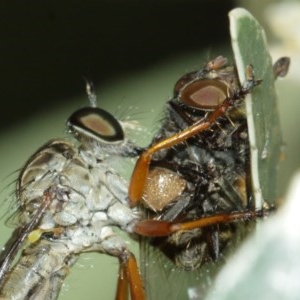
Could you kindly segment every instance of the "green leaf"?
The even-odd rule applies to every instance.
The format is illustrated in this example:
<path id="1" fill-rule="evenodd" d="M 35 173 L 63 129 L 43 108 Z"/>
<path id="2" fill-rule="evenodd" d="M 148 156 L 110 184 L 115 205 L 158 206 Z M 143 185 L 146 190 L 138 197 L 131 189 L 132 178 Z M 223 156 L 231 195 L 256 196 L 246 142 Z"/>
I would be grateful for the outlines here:
<path id="1" fill-rule="evenodd" d="M 261 223 L 257 231 L 233 256 L 219 273 L 205 300 L 221 300 L 254 299 L 258 300 L 267 299 L 297 299 L 299 295 L 299 284 L 295 278 L 299 278 L 300 263 L 299 259 L 300 235 L 296 229 L 299 224 L 297 214 L 299 203 L 295 200 L 299 194 L 299 189 L 295 188 L 300 184 L 298 174 L 297 183 L 293 185 L 298 194 L 292 193 L 290 203 L 278 214 Z M 273 69 L 264 31 L 255 18 L 247 10 L 238 8 L 230 12 L 230 28 L 232 39 L 232 45 L 241 83 L 245 82 L 246 67 L 251 63 L 254 67 L 256 79 L 263 79 L 262 84 L 254 90 L 252 94 L 247 96 L 246 107 L 251 147 L 251 159 L 252 177 L 256 207 L 261 207 L 263 201 L 275 202 L 277 195 L 277 173 L 281 144 L 281 138 L 274 81 Z"/>
<path id="2" fill-rule="evenodd" d="M 246 9 L 238 8 L 233 10 L 229 13 L 232 44 L 235 59 L 239 75 L 240 81 L 243 85 L 246 79 L 246 68 L 248 64 L 253 65 L 256 79 L 263 79 L 262 84 L 254 89 L 253 93 L 249 94 L 246 99 L 246 108 L 251 150 L 251 163 L 253 190 L 255 199 L 256 207 L 260 208 L 265 199 L 270 203 L 274 202 L 277 197 L 277 172 L 282 143 L 277 106 L 277 100 L 274 85 L 274 79 L 272 61 L 269 52 L 264 30 L 253 16 Z"/>

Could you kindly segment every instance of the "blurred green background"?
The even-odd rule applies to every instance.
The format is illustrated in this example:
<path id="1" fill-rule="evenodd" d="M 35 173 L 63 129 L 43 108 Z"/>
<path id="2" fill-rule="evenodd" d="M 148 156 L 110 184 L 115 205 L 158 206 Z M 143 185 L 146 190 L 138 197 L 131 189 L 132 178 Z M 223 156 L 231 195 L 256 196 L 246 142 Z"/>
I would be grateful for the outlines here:
<path id="1" fill-rule="evenodd" d="M 103 1 L 33 1 L 29 3 L 12 1 L 0 3 L 0 33 L 1 39 L 0 54 L 2 107 L 0 123 L 0 194 L 2 203 L 12 191 L 5 188 L 16 179 L 17 171 L 37 148 L 49 139 L 66 136 L 64 124 L 67 118 L 74 110 L 87 104 L 84 77 L 92 80 L 96 87 L 99 105 L 122 118 L 126 112 L 139 121 L 148 129 L 148 133 L 140 143 L 145 145 L 159 124 L 164 104 L 171 96 L 174 82 L 184 73 L 198 68 L 208 59 L 218 55 L 231 55 L 228 22 L 228 11 L 239 5 L 246 8 L 265 26 L 274 60 L 283 55 L 290 56 L 292 61 L 291 70 L 285 79 L 278 82 L 279 105 L 286 157 L 280 169 L 280 188 L 283 196 L 292 173 L 300 166 L 299 150 L 300 142 L 298 131 L 300 104 L 296 99 L 299 85 L 300 41 L 295 32 L 300 32 L 300 16 L 293 16 L 300 10 L 299 1 L 228 1 L 210 0 L 136 1 L 109 0 Z M 113 299 L 117 276 L 118 260 L 104 255 L 87 254 L 74 267 L 59 299 Z M 1 224 L 0 231 L 0 245 L 4 243 L 12 230 Z M 3 204 L 0 215 L 7 209 L 7 203 Z M 138 253 L 136 243 L 132 242 L 133 249 Z"/>

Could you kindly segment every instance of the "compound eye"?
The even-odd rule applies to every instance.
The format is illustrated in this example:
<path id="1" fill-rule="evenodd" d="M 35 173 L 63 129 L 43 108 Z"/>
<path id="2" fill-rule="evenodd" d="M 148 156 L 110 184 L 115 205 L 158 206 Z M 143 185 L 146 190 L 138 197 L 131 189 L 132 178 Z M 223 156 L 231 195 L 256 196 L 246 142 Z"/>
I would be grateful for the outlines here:
<path id="1" fill-rule="evenodd" d="M 200 79 L 192 82 L 184 87 L 181 91 L 179 95 L 179 100 L 186 105 L 192 107 L 200 109 L 208 110 L 213 109 L 223 103 L 226 98 L 227 89 L 226 85 L 216 80 L 210 80 Z"/>
<path id="2" fill-rule="evenodd" d="M 69 118 L 67 122 L 67 125 L 70 130 L 76 134 L 82 135 L 90 138 L 95 139 L 103 143 L 114 143 L 119 142 L 124 140 L 124 133 L 122 128 L 119 122 L 111 114 L 104 110 L 99 108 L 93 107 L 85 107 L 74 112 Z"/>
<path id="3" fill-rule="evenodd" d="M 174 95 L 177 96 L 184 87 L 185 86 L 190 82 L 191 82 L 196 79 L 196 77 L 198 73 L 197 71 L 193 71 L 195 72 L 191 72 L 184 75 L 177 81 L 174 87 Z"/>

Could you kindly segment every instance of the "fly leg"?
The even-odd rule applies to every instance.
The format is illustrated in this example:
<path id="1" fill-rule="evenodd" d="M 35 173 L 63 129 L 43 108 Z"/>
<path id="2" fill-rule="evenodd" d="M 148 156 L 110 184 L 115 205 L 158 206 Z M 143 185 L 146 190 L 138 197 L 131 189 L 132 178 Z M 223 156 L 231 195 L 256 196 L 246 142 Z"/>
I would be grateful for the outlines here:
<path id="1" fill-rule="evenodd" d="M 117 288 L 116 296 L 116 300 L 128 300 L 128 286 L 130 290 L 131 300 L 141 300 L 145 299 L 145 295 L 140 275 L 135 257 L 131 252 L 127 252 L 125 257 L 119 257 L 120 261 L 119 274 Z"/>
<path id="2" fill-rule="evenodd" d="M 90 248 L 86 248 L 85 252 L 95 252 L 104 253 L 118 258 L 120 263 L 119 270 L 119 274 L 115 299 L 118 300 L 128 300 L 128 289 L 130 292 L 131 300 L 145 300 L 146 298 L 138 266 L 134 255 L 128 248 L 124 241 L 118 236 L 108 227 L 103 227 L 102 230 L 103 234 L 102 238 L 99 243 L 95 244 Z"/>
<path id="3" fill-rule="evenodd" d="M 205 118 L 201 119 L 185 129 L 153 145 L 144 151 L 140 156 L 137 161 L 134 169 L 132 175 L 129 187 L 129 195 L 130 205 L 133 206 L 137 205 L 142 198 L 146 183 L 149 171 L 149 166 L 153 155 L 158 151 L 169 148 L 182 142 L 193 136 L 210 128 L 216 121 L 219 117 L 224 116 L 229 108 L 235 104 L 238 100 L 243 99 L 246 94 L 250 93 L 255 86 L 261 83 L 261 80 L 255 80 L 252 67 L 248 66 L 246 73 L 247 80 L 246 80 L 245 84 L 232 95 L 227 97 L 222 104 L 216 107 L 214 111 L 210 112 Z"/>
<path id="4" fill-rule="evenodd" d="M 167 236 L 179 231 L 183 231 L 215 225 L 225 223 L 240 222 L 253 220 L 259 217 L 263 217 L 267 214 L 269 210 L 263 209 L 264 210 L 250 211 L 240 211 L 228 213 L 222 213 L 204 217 L 195 220 L 184 222 L 173 222 L 153 220 L 144 220 L 137 223 L 134 228 L 135 232 L 141 235 L 151 237 L 158 237 Z"/>

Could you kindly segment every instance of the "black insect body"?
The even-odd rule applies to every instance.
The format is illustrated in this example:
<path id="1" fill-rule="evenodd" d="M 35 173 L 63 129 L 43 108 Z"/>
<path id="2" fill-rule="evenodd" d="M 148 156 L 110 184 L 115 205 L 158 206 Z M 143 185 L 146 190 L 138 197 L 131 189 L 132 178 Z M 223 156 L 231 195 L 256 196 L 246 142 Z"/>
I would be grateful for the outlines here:
<path id="1" fill-rule="evenodd" d="M 224 58 L 219 57 L 200 70 L 186 75 L 179 79 L 175 85 L 174 96 L 167 104 L 166 116 L 161 128 L 153 141 L 154 144 L 206 118 L 208 114 L 221 104 L 229 97 L 236 98 L 235 102 L 228 110 L 225 115 L 220 117 L 210 128 L 191 137 L 179 144 L 155 153 L 152 158 L 146 190 L 144 194 L 146 205 L 146 212 L 149 218 L 174 222 L 191 221 L 206 216 L 254 209 L 251 197 L 251 191 L 249 163 L 249 147 L 246 118 L 243 103 L 245 91 L 238 81 L 237 74 L 234 66 L 228 66 Z M 204 263 L 217 260 L 221 252 L 231 240 L 240 224 L 234 223 L 223 223 L 185 231 L 179 231 L 166 237 L 153 238 L 151 243 L 159 248 L 173 261 L 179 266 L 187 270 L 194 270 Z M 161 184 L 158 189 L 157 183 L 167 179 L 171 176 L 175 177 L 170 184 L 178 186 L 177 180 L 181 181 L 184 187 L 175 195 L 170 196 L 166 204 L 159 208 L 153 206 L 153 202 L 160 202 L 164 195 L 168 195 Z"/>

